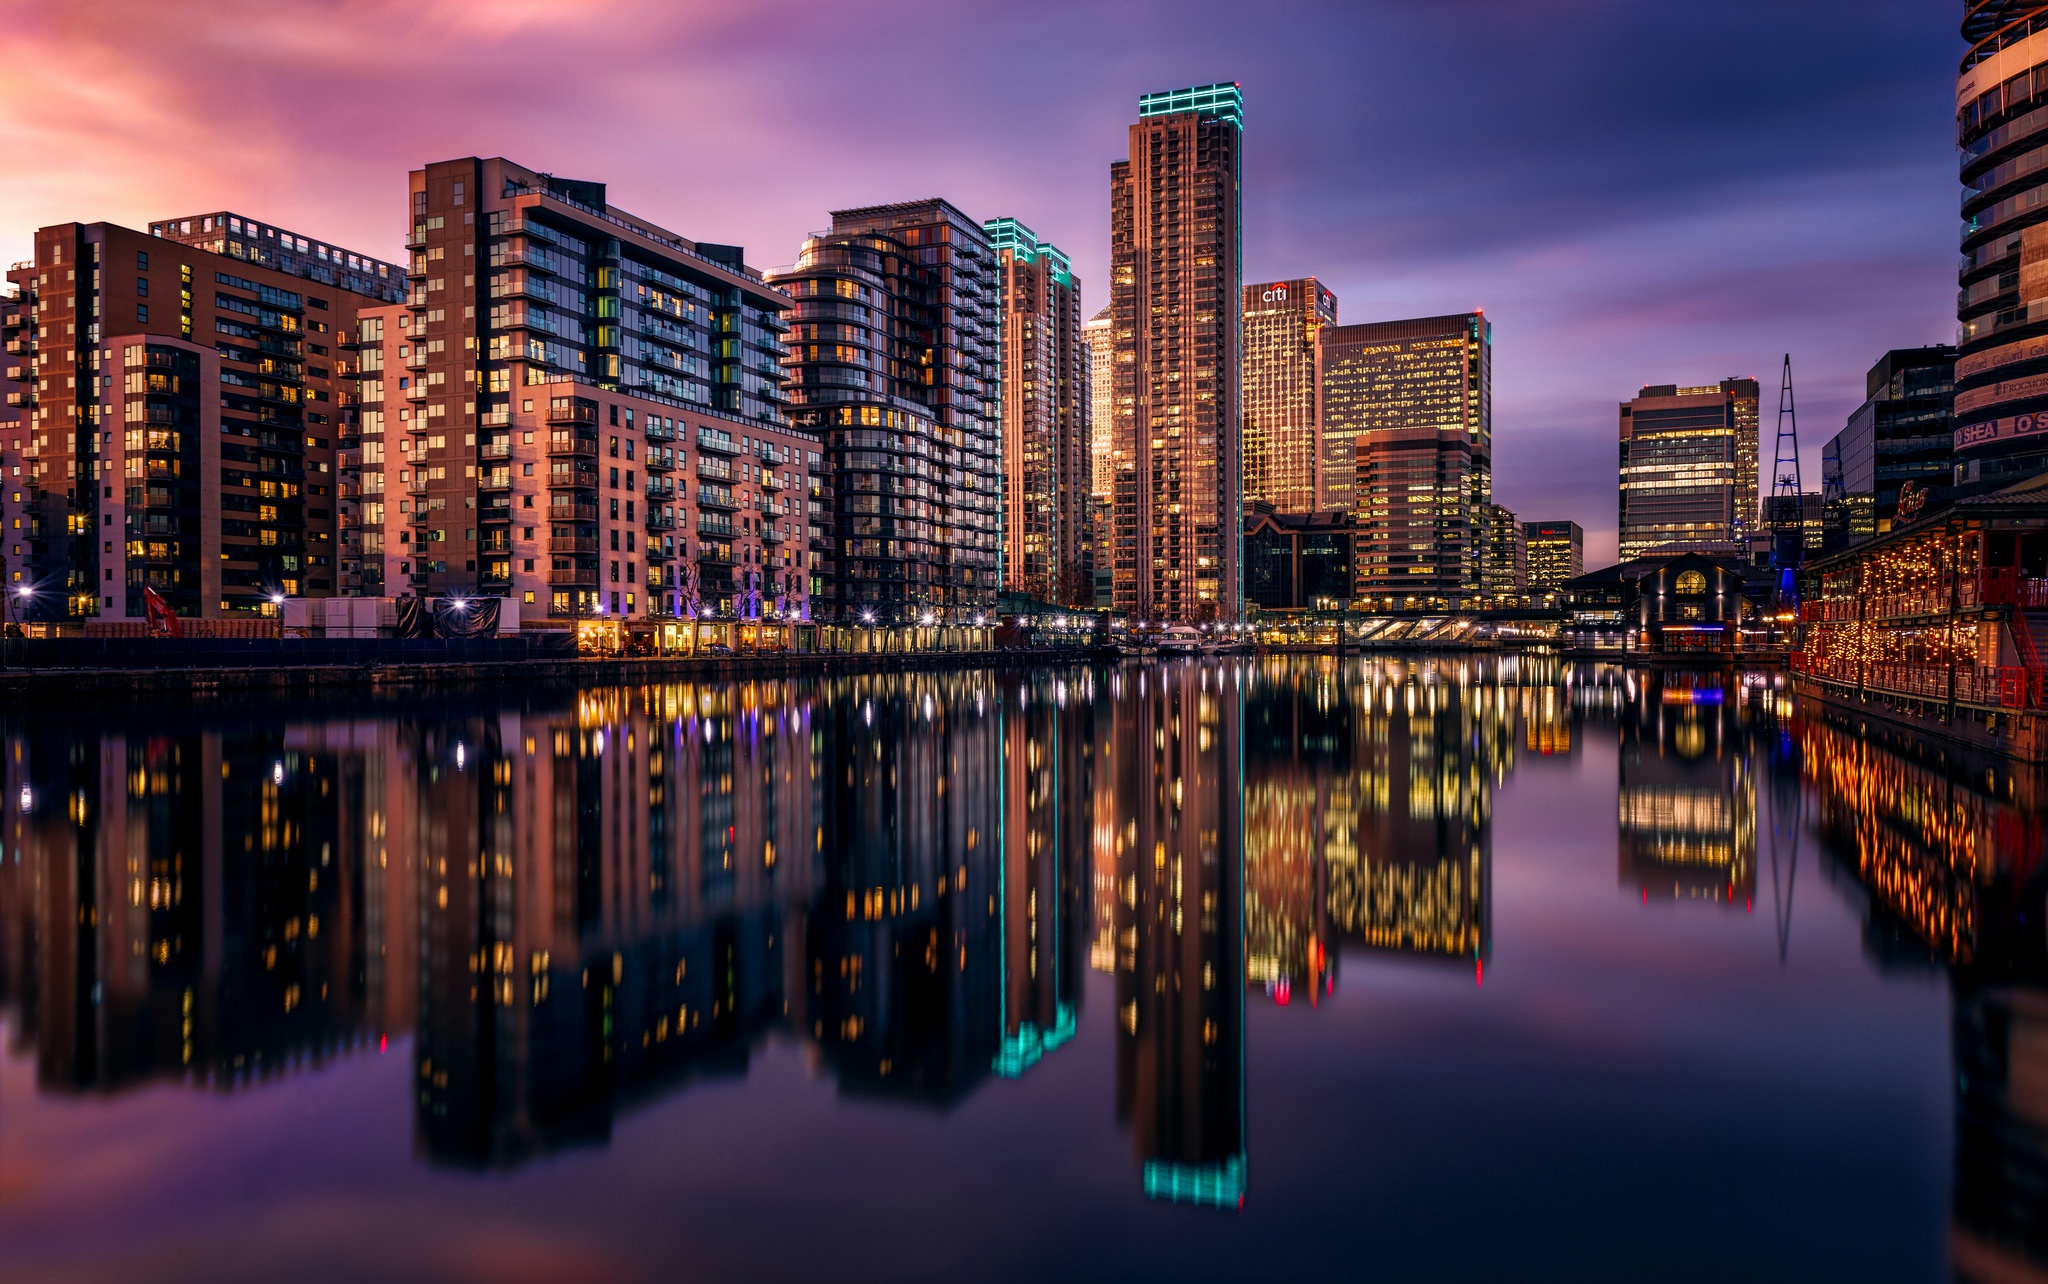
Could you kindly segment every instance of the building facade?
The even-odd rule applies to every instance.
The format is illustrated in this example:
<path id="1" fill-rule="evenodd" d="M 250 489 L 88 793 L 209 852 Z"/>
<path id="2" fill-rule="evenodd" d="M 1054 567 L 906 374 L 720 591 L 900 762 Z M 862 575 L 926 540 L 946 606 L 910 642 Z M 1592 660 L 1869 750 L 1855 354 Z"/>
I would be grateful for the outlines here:
<path id="1" fill-rule="evenodd" d="M 1337 324 L 1337 298 L 1313 277 L 1243 287 L 1242 423 L 1244 499 L 1266 503 L 1280 513 L 1321 512 L 1326 468 L 1349 481 L 1353 465 L 1351 441 L 1337 438 L 1342 458 L 1325 456 L 1317 431 L 1316 337 L 1323 327 Z M 1348 507 L 1340 501 L 1330 507 L 1343 512 Z"/>
<path id="2" fill-rule="evenodd" d="M 824 618 L 849 623 L 966 622 L 993 610 L 997 591 L 1001 509 L 1001 276 L 983 226 L 943 200 L 934 200 L 834 211 L 830 230 L 807 240 L 796 265 L 769 273 L 771 283 L 795 301 L 789 353 L 791 421 L 820 439 L 830 477 L 831 596 L 822 609 Z"/>
<path id="3" fill-rule="evenodd" d="M 1373 606 L 1394 608 L 1474 602 L 1484 594 L 1483 538 L 1491 504 L 1491 328 L 1483 314 L 1472 313 L 1394 322 L 1323 327 L 1316 348 L 1320 438 L 1327 459 L 1350 439 L 1355 460 L 1351 506 L 1359 526 L 1358 594 Z M 1326 487 L 1325 508 L 1343 493 Z"/>
<path id="4" fill-rule="evenodd" d="M 1565 581 L 1584 574 L 1583 531 L 1576 522 L 1524 522 L 1523 529 L 1526 563 L 1526 592 L 1533 599 L 1560 592 Z"/>
<path id="5" fill-rule="evenodd" d="M 1001 371 L 1003 550 L 1002 588 L 1044 601 L 1079 607 L 1093 606 L 1092 555 L 1088 546 L 1093 460 L 1088 432 L 1089 394 L 1080 312 L 1080 285 L 1065 254 L 1013 218 L 1000 218 L 985 224 L 1001 284 Z"/>
<path id="6" fill-rule="evenodd" d="M 1646 385 L 1634 399 L 1619 406 L 1619 508 L 1620 556 L 1626 560 L 1663 547 L 1700 547 L 1744 540 L 1757 528 L 1757 458 L 1758 386 L 1756 380 L 1731 378 L 1709 386 Z"/>
<path id="7" fill-rule="evenodd" d="M 1239 370 L 1241 92 L 1232 82 L 1144 96 L 1129 135 L 1129 158 L 1111 164 L 1111 310 L 1114 328 L 1112 411 L 1115 610 L 1131 617 L 1196 622 L 1237 618 L 1242 497 Z"/>
<path id="8" fill-rule="evenodd" d="M 1278 514 L 1265 504 L 1253 500 L 1245 520 L 1244 552 L 1246 572 L 1245 599 L 1263 610 L 1345 610 L 1353 597 L 1353 577 L 1356 563 L 1354 519 L 1348 513 Z"/>
<path id="9" fill-rule="evenodd" d="M 1922 510 L 1944 505 L 1951 497 L 1954 475 L 1953 423 L 1955 348 L 1941 345 L 1887 352 L 1866 375 L 1866 400 L 1850 415 L 1844 429 L 1829 440 L 1822 450 L 1823 547 L 1841 549 L 1889 530 L 1898 513 L 1902 489 L 1909 484 L 1921 495 L 1908 505 Z"/>
<path id="10" fill-rule="evenodd" d="M 436 163 L 409 175 L 409 292 L 402 304 L 365 311 L 354 337 L 361 414 L 343 456 L 356 488 L 343 498 L 345 590 L 363 596 L 474 594 L 514 597 L 531 618 L 702 618 L 807 620 L 822 558 L 813 553 L 812 496 L 823 480 L 817 438 L 788 424 L 782 392 L 786 299 L 745 264 L 740 248 L 694 242 L 607 204 L 604 184 L 556 178 L 501 159 L 467 158 Z"/>
<path id="11" fill-rule="evenodd" d="M 1487 510 L 1484 552 L 1484 598 L 1488 605 L 1505 606 L 1518 602 L 1527 590 L 1527 551 L 1522 525 L 1510 509 L 1491 503 Z"/>
<path id="12" fill-rule="evenodd" d="M 1953 444 L 1956 453 L 1954 483 L 1959 494 L 1979 494 L 2048 470 L 2048 435 L 2041 432 L 2041 412 L 2048 409 L 2048 201 L 2048 181 L 2037 162 L 2044 130 L 2048 130 L 2048 4 L 2018 0 L 1969 0 L 1961 29 L 1969 48 L 1959 64 L 1955 102 L 1962 197 Z"/>
<path id="13" fill-rule="evenodd" d="M 30 619 L 143 618 L 143 590 L 154 589 L 181 615 L 208 618 L 272 611 L 277 596 L 328 596 L 339 592 L 338 475 L 350 390 L 342 345 L 359 311 L 402 295 L 404 269 L 233 214 L 153 223 L 149 232 L 103 223 L 54 224 L 35 233 L 33 258 L 7 273 L 19 299 L 3 312 L 11 402 L 21 415 L 5 493 L 9 582 L 33 590 L 13 605 Z"/>
<path id="14" fill-rule="evenodd" d="M 1091 494 L 1098 499 L 1110 499 L 1113 488 L 1113 377 L 1115 359 L 1114 326 L 1110 308 L 1106 306 L 1082 326 L 1088 385 L 1088 422 L 1090 457 Z"/>

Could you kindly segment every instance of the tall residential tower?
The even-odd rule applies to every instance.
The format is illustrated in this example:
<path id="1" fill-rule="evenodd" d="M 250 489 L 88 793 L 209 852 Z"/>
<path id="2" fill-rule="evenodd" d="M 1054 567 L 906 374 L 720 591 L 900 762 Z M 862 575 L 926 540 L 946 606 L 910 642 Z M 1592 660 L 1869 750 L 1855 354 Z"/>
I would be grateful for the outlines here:
<path id="1" fill-rule="evenodd" d="M 984 228 L 948 202 L 934 199 L 832 212 L 832 228 L 807 240 L 796 265 L 769 273 L 769 281 L 796 300 L 789 358 L 791 420 L 821 437 L 832 480 L 831 507 L 834 599 L 819 608 L 826 618 L 847 623 L 967 622 L 995 608 L 1000 510 L 1000 275 Z"/>
<path id="2" fill-rule="evenodd" d="M 1111 164 L 1111 305 L 1114 324 L 1114 605 L 1117 612 L 1141 618 L 1196 622 L 1237 618 L 1242 502 L 1239 369 L 1241 92 L 1234 82 L 1146 95 L 1140 99 L 1140 119 L 1129 128 L 1129 159 Z"/>
<path id="3" fill-rule="evenodd" d="M 1085 361 L 1080 319 L 1080 284 L 1066 255 L 1015 219 L 1001 218 L 985 224 L 1001 282 L 1001 390 L 1004 541 L 1003 586 L 1041 601 L 1091 608 L 1094 597 L 1088 543 L 1092 486 Z"/>

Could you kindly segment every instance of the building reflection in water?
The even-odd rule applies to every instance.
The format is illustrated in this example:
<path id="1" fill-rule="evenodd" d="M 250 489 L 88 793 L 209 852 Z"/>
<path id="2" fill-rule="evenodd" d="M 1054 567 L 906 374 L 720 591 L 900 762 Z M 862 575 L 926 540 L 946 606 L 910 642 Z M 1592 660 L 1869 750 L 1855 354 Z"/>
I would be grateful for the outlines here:
<path id="1" fill-rule="evenodd" d="M 495 1170 L 609 1138 L 619 1113 L 703 1077 L 742 1074 L 765 1039 L 794 1039 L 845 1094 L 945 1108 L 997 1077 L 1026 1075 L 1076 1035 L 1091 965 L 1114 997 L 1115 1099 L 1146 1194 L 1164 1200 L 1237 1208 L 1246 1192 L 1246 996 L 1311 1007 L 1335 990 L 1339 950 L 1483 964 L 1489 943 L 1491 798 L 1522 747 L 1540 756 L 1570 753 L 1576 698 L 1556 663 L 1212 660 L 1019 674 L 959 673 L 608 688 L 490 708 L 459 704 L 381 716 L 43 725 L 0 732 L 8 805 L 0 817 L 0 998 L 17 1011 L 45 1092 L 105 1093 L 154 1079 L 229 1089 L 361 1051 L 407 1054 L 416 1150 L 433 1164 Z"/>
<path id="2" fill-rule="evenodd" d="M 1752 908 L 1757 874 L 1757 786 L 1751 751 L 1750 702 L 1742 699 L 1744 688 L 1728 672 L 1655 669 L 1629 673 L 1624 680 L 1626 701 L 1619 720 L 1618 845 L 1619 878 L 1623 886 L 1640 891 L 1643 900 L 1691 900 L 1731 906 L 1745 913 Z"/>
<path id="3" fill-rule="evenodd" d="M 1910 745 L 1883 743 L 1875 727 L 1860 735 L 1817 714 L 1799 719 L 1799 750 L 1818 834 L 1827 853 L 1867 891 L 1871 918 L 1866 945 L 1888 967 L 1912 963 L 1912 950 L 1949 971 L 1952 1003 L 1955 1162 L 1949 1251 L 1955 1278 L 1968 1284 L 2048 1279 L 2048 958 L 2043 955 L 2045 781 L 2041 772 Z"/>

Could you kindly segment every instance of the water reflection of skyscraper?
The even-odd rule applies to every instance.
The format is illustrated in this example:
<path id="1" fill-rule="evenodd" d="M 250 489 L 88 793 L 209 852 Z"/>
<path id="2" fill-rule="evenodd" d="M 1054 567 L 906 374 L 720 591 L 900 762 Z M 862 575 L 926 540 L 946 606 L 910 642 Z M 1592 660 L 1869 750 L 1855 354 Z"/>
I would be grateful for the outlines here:
<path id="1" fill-rule="evenodd" d="M 1144 1191 L 1153 1198 L 1228 1207 L 1241 1205 L 1246 1181 L 1243 1058 L 1245 984 L 1242 695 L 1245 670 L 1233 665 L 1174 663 L 1154 669 L 1128 669 L 1115 676 L 1097 787 L 1113 792 L 1118 823 L 1108 842 L 1115 859 L 1114 912 L 1117 1013 L 1117 1116 L 1130 1126 L 1143 1167 Z"/>
<path id="2" fill-rule="evenodd" d="M 1755 891 L 1757 843 L 1756 785 L 1744 705 L 1734 684 L 1721 674 L 1649 671 L 1630 675 L 1629 699 L 1621 717 L 1618 759 L 1618 860 L 1621 885 L 1640 889 L 1643 900 L 1690 899 L 1750 909 Z"/>
<path id="3" fill-rule="evenodd" d="M 1488 945 L 1491 790 L 1513 765 L 1512 705 L 1492 668 L 1464 662 L 1386 660 L 1351 667 L 1331 697 L 1348 705 L 1353 739 L 1346 774 L 1335 782 L 1323 828 L 1328 869 L 1330 923 L 1339 935 L 1375 950 L 1472 960 L 1477 967 Z"/>
<path id="4" fill-rule="evenodd" d="M 1904 961 L 1903 944 L 1915 941 L 1925 958 L 1949 969 L 1951 977 L 1955 1138 L 1949 1253 L 1955 1278 L 1968 1284 L 2048 1279 L 2048 960 L 2043 944 L 2044 883 L 2048 883 L 2041 805 L 2048 781 L 2039 770 L 1949 756 L 1953 751 L 1926 751 L 1916 759 L 1815 716 L 1800 719 L 1800 752 L 1820 842 L 1839 867 L 1851 872 L 1870 900 L 1866 943 L 1887 967 Z"/>

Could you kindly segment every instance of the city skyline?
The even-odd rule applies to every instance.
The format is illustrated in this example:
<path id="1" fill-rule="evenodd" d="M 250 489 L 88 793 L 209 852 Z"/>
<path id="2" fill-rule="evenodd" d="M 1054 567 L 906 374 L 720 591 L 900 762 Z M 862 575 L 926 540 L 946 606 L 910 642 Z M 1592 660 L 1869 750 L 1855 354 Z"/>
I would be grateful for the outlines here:
<path id="1" fill-rule="evenodd" d="M 1447 36 L 1451 17 L 1381 5 L 1355 11 L 1303 6 L 1288 24 L 1185 21 L 1181 40 L 1139 40 L 1149 8 L 1114 16 L 1093 53 L 1066 49 L 1055 93 L 978 54 L 945 60 L 935 75 L 990 104 L 1032 105 L 1037 130 L 988 143 L 966 113 L 906 145 L 868 146 L 848 130 L 817 131 L 810 87 L 725 108 L 755 74 L 837 54 L 869 28 L 826 9 L 795 22 L 619 8 L 637 37 L 624 52 L 571 8 L 539 4 L 487 17 L 431 5 L 362 10 L 315 27 L 292 13 L 222 5 L 219 22 L 162 29 L 153 10 L 98 11 L 91 30 L 65 12 L 19 15 L 12 29 L 23 48 L 63 48 L 61 84 L 25 58 L 22 105 L 0 109 L 0 131 L 19 174 L 0 238 L 23 245 L 33 227 L 81 217 L 141 225 L 169 210 L 231 208 L 396 261 L 405 233 L 390 203 L 402 173 L 443 155 L 517 155 L 538 168 L 608 176 L 620 203 L 779 263 L 791 260 L 823 210 L 940 191 L 967 210 L 1011 212 L 1072 253 L 1091 316 L 1108 297 L 1100 172 L 1119 151 L 1134 96 L 1160 86 L 1236 79 L 1254 108 L 1245 154 L 1245 279 L 1318 275 L 1362 317 L 1426 316 L 1484 306 L 1500 332 L 1499 426 L 1506 507 L 1581 520 L 1593 564 L 1613 548 L 1606 432 L 1612 402 L 1652 377 L 1695 383 L 1766 373 L 1781 351 L 1793 352 L 1807 424 L 1808 475 L 1819 476 L 1818 447 L 1862 400 L 1861 377 L 1876 352 L 1953 339 L 1953 151 L 1945 100 L 1961 45 L 1945 8 L 1815 5 L 1776 19 L 1782 38 L 1728 70 L 1721 50 L 1757 17 L 1747 4 L 1692 16 L 1501 13 L 1468 43 L 1485 91 L 1445 106 L 1405 92 L 1419 53 Z M 1654 48 L 1671 74 L 1668 100 L 1619 120 L 1571 86 L 1598 66 Z M 719 128 L 659 133 L 663 164 L 647 164 L 648 134 L 625 129 L 593 141 L 575 123 L 589 107 L 629 100 Z M 345 130 L 290 108 L 301 76 L 344 67 L 367 104 Z M 598 82 L 561 76 L 509 108 L 485 83 L 526 64 L 595 57 L 602 42 L 607 73 Z M 977 15 L 946 9 L 917 41 L 876 48 L 881 70 L 933 66 L 925 39 L 950 44 Z M 423 123 L 417 75 L 459 44 L 492 52 L 437 79 Z M 1425 164 L 1421 151 L 1481 120 L 1461 166 Z M 1289 33 L 1307 24 L 1338 35 L 1306 67 Z M 159 52 L 195 49 L 220 75 L 181 78 Z M 923 76 L 881 74 L 876 110 L 929 83 Z M 1822 75 L 1797 59 L 1800 46 L 1828 49 Z M 1054 39 L 1040 26 L 1011 33 L 1026 42 Z M 762 149 L 791 160 L 764 173 Z"/>

